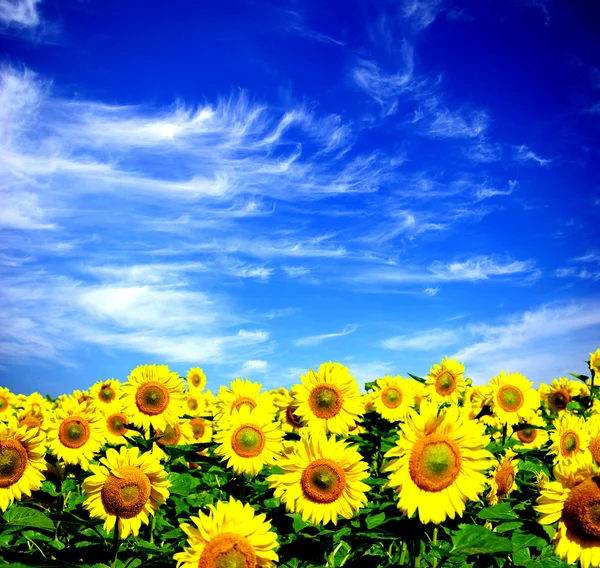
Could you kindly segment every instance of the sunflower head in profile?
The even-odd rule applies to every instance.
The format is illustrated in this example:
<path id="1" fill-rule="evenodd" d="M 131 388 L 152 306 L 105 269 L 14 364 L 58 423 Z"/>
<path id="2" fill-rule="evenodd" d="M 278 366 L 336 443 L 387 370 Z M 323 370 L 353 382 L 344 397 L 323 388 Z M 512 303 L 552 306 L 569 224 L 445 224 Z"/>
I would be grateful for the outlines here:
<path id="1" fill-rule="evenodd" d="M 256 476 L 265 464 L 272 464 L 280 450 L 281 443 L 284 433 L 273 420 L 273 415 L 266 412 L 260 408 L 250 409 L 246 407 L 241 407 L 216 425 L 219 431 L 213 438 L 216 445 L 215 454 L 222 457 L 237 474 L 242 474 L 246 473 L 252 476 Z"/>
<path id="2" fill-rule="evenodd" d="M 113 379 L 106 379 L 108 380 L 96 382 L 90 389 L 90 393 L 93 403 L 98 411 L 99 411 L 103 414 L 112 414 L 121 404 L 119 399 L 121 395 L 121 385 L 120 381 Z"/>
<path id="3" fill-rule="evenodd" d="M 514 450 L 519 451 L 519 450 L 538 449 L 542 448 L 547 442 L 549 438 L 549 434 L 546 429 L 546 424 L 543 418 L 537 414 L 525 421 L 519 424 L 519 428 L 512 429 L 512 437 L 516 438 L 517 442 L 514 447 Z"/>
<path id="4" fill-rule="evenodd" d="M 493 468 L 489 481 L 490 489 L 486 497 L 488 504 L 493 505 L 497 504 L 501 501 L 517 488 L 516 481 L 518 470 L 518 462 L 514 450 L 508 449 L 503 456 Z"/>
<path id="5" fill-rule="evenodd" d="M 546 406 L 551 413 L 560 415 L 565 412 L 569 403 L 577 396 L 589 396 L 589 388 L 583 383 L 564 378 L 554 379 L 551 385 L 542 383 L 538 390 L 541 400 Z"/>
<path id="6" fill-rule="evenodd" d="M 438 412 L 438 406 L 423 400 L 419 413 L 411 411 L 401 429 L 396 446 L 385 454 L 391 460 L 384 468 L 390 476 L 387 486 L 395 488 L 399 496 L 398 508 L 410 517 L 417 511 L 421 522 L 439 524 L 449 517 L 462 516 L 467 501 L 478 500 L 478 496 L 484 489 L 486 478 L 484 472 L 491 464 L 492 454 L 484 449 L 490 439 L 485 433 L 485 425 L 468 419 L 455 404 Z"/>
<path id="7" fill-rule="evenodd" d="M 588 445 L 588 449 L 594 462 L 600 467 L 600 416 L 596 415 L 592 415 L 586 423 L 590 438 Z"/>
<path id="8" fill-rule="evenodd" d="M 533 383 L 529 381 L 522 375 L 518 373 L 505 373 L 503 370 L 498 376 L 493 378 L 490 383 L 492 391 L 491 403 L 492 411 L 499 419 L 504 424 L 512 425 L 528 419 L 538 411 L 539 407 L 539 393 L 532 387 Z"/>
<path id="9" fill-rule="evenodd" d="M 9 389 L 4 387 L 0 387 L 0 421 L 7 421 L 12 414 L 14 410 L 14 406 L 16 402 L 16 397 Z"/>
<path id="10" fill-rule="evenodd" d="M 143 365 L 135 368 L 122 388 L 124 394 L 121 400 L 123 413 L 130 418 L 133 425 L 143 428 L 147 433 L 151 428 L 164 430 L 168 424 L 175 422 L 183 412 L 185 398 L 183 383 L 176 372 L 171 372 L 167 365 Z"/>
<path id="11" fill-rule="evenodd" d="M 311 368 L 307 374 L 301 377 L 301 384 L 293 385 L 291 393 L 296 402 L 295 415 L 312 430 L 343 435 L 348 435 L 350 429 L 361 421 L 364 411 L 363 396 L 358 389 L 358 384 L 350 374 L 348 368 L 338 363 L 328 362 L 320 365 L 316 374 Z"/>
<path id="12" fill-rule="evenodd" d="M 453 359 L 447 357 L 438 364 L 433 365 L 430 369 L 423 393 L 432 401 L 438 403 L 444 402 L 457 403 L 465 391 L 466 385 L 464 377 L 464 365 Z"/>
<path id="13" fill-rule="evenodd" d="M 485 385 L 481 385 L 474 387 L 470 387 L 466 390 L 463 402 L 463 406 L 468 415 L 469 419 L 475 419 L 490 402 L 492 391 L 490 387 Z"/>
<path id="14" fill-rule="evenodd" d="M 67 398 L 56 409 L 47 431 L 47 439 L 50 452 L 67 464 L 78 464 L 84 469 L 89 469 L 89 462 L 101 449 L 105 439 L 101 415 L 85 402 L 78 403 L 75 398 Z"/>
<path id="15" fill-rule="evenodd" d="M 139 436 L 141 433 L 126 427 L 130 422 L 129 418 L 124 414 L 120 406 L 116 406 L 111 413 L 103 415 L 102 420 L 106 442 L 111 445 L 116 446 L 122 445 L 128 443 L 124 436 L 131 437 Z"/>
<path id="16" fill-rule="evenodd" d="M 164 447 L 171 446 L 175 446 L 188 445 L 194 443 L 192 428 L 188 419 L 180 419 L 175 422 L 166 426 L 165 430 L 158 429 L 155 434 L 157 436 L 162 436 L 155 443 L 155 455 L 162 461 L 168 457 Z"/>
<path id="17" fill-rule="evenodd" d="M 36 412 L 32 408 L 28 409 L 23 409 L 17 412 L 16 417 L 19 427 L 23 426 L 28 429 L 32 429 L 37 432 L 35 433 L 46 432 L 48 421 L 45 420 L 45 415 L 41 412 Z"/>
<path id="18" fill-rule="evenodd" d="M 45 456 L 45 437 L 43 433 L 18 425 L 15 418 L 10 418 L 7 424 L 0 422 L 0 511 L 5 511 L 14 500 L 20 500 L 23 495 L 30 496 L 32 491 L 40 488 L 44 478 L 43 471 L 46 467 Z"/>
<path id="19" fill-rule="evenodd" d="M 92 475 L 85 479 L 82 486 L 87 496 L 84 506 L 90 513 L 90 517 L 105 519 L 104 530 L 110 533 L 118 519 L 118 530 L 122 540 L 129 535 L 137 536 L 142 524 L 148 524 L 149 516 L 154 514 L 169 495 L 167 473 L 157 459 L 149 452 L 140 454 L 137 447 L 129 448 L 121 447 L 119 453 L 113 448 L 108 449 L 105 456 L 100 461 L 100 465 L 90 465 Z"/>
<path id="20" fill-rule="evenodd" d="M 383 418 L 391 422 L 402 421 L 414 403 L 414 396 L 411 382 L 399 376 L 394 377 L 386 376 L 376 380 L 376 386 L 372 396 L 374 410 Z"/>
<path id="21" fill-rule="evenodd" d="M 299 433 L 304 426 L 296 415 L 295 412 L 296 408 L 295 403 L 295 399 L 287 389 L 282 387 L 276 391 L 272 391 L 271 393 L 274 403 L 278 410 L 277 416 L 282 429 L 286 432 L 292 432 Z"/>
<path id="22" fill-rule="evenodd" d="M 215 419 L 222 424 L 224 420 L 230 419 L 234 412 L 243 409 L 252 410 L 257 408 L 268 414 L 274 415 L 276 410 L 271 393 L 262 390 L 262 384 L 243 378 L 237 378 L 230 383 L 229 387 L 225 386 L 221 386 L 218 392 L 215 403 Z"/>
<path id="23" fill-rule="evenodd" d="M 211 442 L 213 437 L 213 426 L 211 421 L 202 417 L 196 417 L 189 420 L 189 424 L 191 431 L 192 441 L 189 443 L 204 443 Z"/>
<path id="24" fill-rule="evenodd" d="M 558 464 L 554 469 L 555 482 L 548 480 L 541 486 L 537 504 L 534 508 L 540 515 L 537 522 L 544 525 L 559 522 L 554 539 L 554 553 L 570 565 L 578 561 L 583 568 L 600 566 L 600 472 L 588 453 Z"/>
<path id="25" fill-rule="evenodd" d="M 199 394 L 205 389 L 207 381 L 206 376 L 203 370 L 199 367 L 194 367 L 189 369 L 187 373 L 186 384 L 187 388 L 190 393 Z"/>
<path id="26" fill-rule="evenodd" d="M 187 545 L 183 551 L 175 554 L 174 558 L 177 562 L 177 568 L 251 568 L 271 566 L 279 559 L 276 551 L 278 547 L 277 536 L 271 529 L 271 525 L 264 514 L 256 515 L 254 510 L 249 504 L 245 504 L 230 497 L 228 504 L 220 501 L 213 505 L 209 505 L 210 515 L 200 512 L 198 517 L 190 517 L 193 525 L 185 523 L 180 526 L 187 536 Z"/>
<path id="27" fill-rule="evenodd" d="M 585 421 L 582 417 L 571 414 L 564 413 L 561 417 L 554 421 L 555 430 L 550 435 L 552 443 L 550 447 L 549 454 L 554 454 L 556 463 L 576 457 L 584 453 L 589 453 L 588 449 L 590 442 L 590 432 L 586 425 Z"/>
<path id="28" fill-rule="evenodd" d="M 284 455 L 280 456 L 276 464 L 284 473 L 271 475 L 267 479 L 274 490 L 274 496 L 280 498 L 288 511 L 301 513 L 303 521 L 309 521 L 315 524 L 326 524 L 330 522 L 336 525 L 339 517 L 350 519 L 358 509 L 367 503 L 366 493 L 370 488 L 363 481 L 368 475 L 368 465 L 362 458 L 357 449 L 346 441 L 337 441 L 333 436 L 329 438 L 323 433 L 306 431 L 301 434 L 301 439 L 287 447 Z"/>
<path id="29" fill-rule="evenodd" d="M 600 348 L 593 353 L 590 353 L 590 357 L 589 364 L 590 370 L 593 376 L 596 377 L 600 376 Z"/>

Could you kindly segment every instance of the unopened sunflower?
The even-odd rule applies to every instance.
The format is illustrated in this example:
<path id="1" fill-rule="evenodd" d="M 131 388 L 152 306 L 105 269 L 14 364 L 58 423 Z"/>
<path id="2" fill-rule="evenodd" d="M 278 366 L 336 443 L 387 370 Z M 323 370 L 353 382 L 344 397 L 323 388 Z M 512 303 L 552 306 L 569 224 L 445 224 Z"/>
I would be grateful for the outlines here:
<path id="1" fill-rule="evenodd" d="M 278 409 L 278 419 L 283 430 L 287 432 L 293 432 L 298 433 L 302 430 L 303 425 L 295 413 L 295 399 L 287 389 L 282 387 L 276 391 L 272 391 L 271 393 L 274 403 Z"/>
<path id="2" fill-rule="evenodd" d="M 108 380 L 96 382 L 90 389 L 90 394 L 94 405 L 102 414 L 112 414 L 122 405 L 119 399 L 121 394 L 121 384 L 118 380 L 112 379 L 106 379 Z"/>
<path id="3" fill-rule="evenodd" d="M 249 504 L 245 504 L 230 497 L 228 504 L 218 501 L 215 505 L 209 505 L 210 515 L 200 512 L 198 517 L 190 517 L 194 525 L 185 523 L 180 526 L 188 537 L 187 544 L 183 551 L 174 555 L 178 568 L 253 568 L 267 566 L 274 566 L 274 562 L 279 560 L 276 550 L 278 546 L 276 533 L 271 530 L 271 525 L 264 514 L 256 515 L 254 510 Z"/>
<path id="4" fill-rule="evenodd" d="M 291 450 L 279 458 L 276 464 L 284 474 L 273 474 L 267 478 L 274 491 L 274 496 L 280 498 L 288 511 L 301 513 L 303 521 L 310 521 L 315 524 L 337 523 L 339 517 L 351 519 L 355 512 L 367 503 L 366 493 L 370 488 L 362 481 L 369 476 L 367 464 L 354 446 L 349 446 L 347 441 L 336 441 L 334 437 L 328 439 L 325 434 L 305 432 Z"/>
<path id="5" fill-rule="evenodd" d="M 539 396 L 537 391 L 533 387 L 533 382 L 529 381 L 522 375 L 518 373 L 505 373 L 503 370 L 498 376 L 493 378 L 490 383 L 492 390 L 491 404 L 492 412 L 499 418 L 502 423 L 511 425 L 527 419 L 536 413 L 539 407 Z"/>
<path id="6" fill-rule="evenodd" d="M 387 376 L 376 380 L 376 386 L 372 396 L 373 406 L 376 412 L 386 420 L 393 422 L 397 422 L 404 419 L 407 413 L 414 403 L 414 397 L 412 383 L 398 375 L 394 378 Z"/>
<path id="7" fill-rule="evenodd" d="M 595 567 L 600 566 L 600 480 L 598 469 L 588 454 L 557 465 L 553 470 L 557 481 L 546 481 L 541 488 L 541 493 L 534 508 L 540 515 L 538 522 L 544 525 L 552 524 L 558 521 L 558 528 L 553 538 L 555 554 L 570 564 L 579 561 L 582 568 Z"/>
<path id="8" fill-rule="evenodd" d="M 432 401 L 438 403 L 444 402 L 457 403 L 464 392 L 466 387 L 464 376 L 464 365 L 453 359 L 446 357 L 440 364 L 436 364 L 431 367 L 424 389 L 424 394 Z"/>
<path id="9" fill-rule="evenodd" d="M 502 500 L 517 488 L 516 481 L 518 470 L 518 462 L 514 450 L 508 449 L 505 454 L 493 468 L 489 481 L 490 489 L 486 497 L 487 501 L 489 505 L 494 505 Z"/>
<path id="10" fill-rule="evenodd" d="M 118 519 L 118 529 L 121 539 L 125 539 L 129 535 L 137 536 L 142 524 L 148 524 L 149 519 L 168 498 L 170 482 L 166 479 L 168 474 L 157 459 L 149 452 L 142 453 L 135 447 L 128 449 L 121 447 L 119 453 L 113 448 L 108 449 L 105 456 L 100 461 L 100 465 L 90 465 L 93 474 L 84 481 L 82 486 L 87 496 L 84 507 L 89 510 L 91 517 L 105 519 L 104 530 L 110 533 Z"/>
<path id="11" fill-rule="evenodd" d="M 85 402 L 78 403 L 75 399 L 69 398 L 59 405 L 48 428 L 47 437 L 50 452 L 68 464 L 78 464 L 85 469 L 89 469 L 89 463 L 100 450 L 105 440 L 102 422 L 102 415 L 96 412 Z"/>
<path id="12" fill-rule="evenodd" d="M 583 418 L 575 415 L 565 413 L 562 417 L 554 421 L 555 431 L 551 433 L 552 444 L 548 453 L 555 455 L 555 463 L 576 457 L 588 451 L 590 440 L 590 433 Z"/>
<path id="13" fill-rule="evenodd" d="M 14 500 L 20 500 L 23 495 L 30 496 L 32 491 L 40 488 L 44 478 L 43 471 L 47 465 L 44 458 L 45 452 L 45 438 L 44 434 L 23 426 L 19 427 L 15 419 L 11 418 L 7 424 L 0 423 L 0 511 L 5 511 Z"/>
<path id="14" fill-rule="evenodd" d="M 199 367 L 195 367 L 189 369 L 187 373 L 186 385 L 190 393 L 198 394 L 205 389 L 207 381 L 206 376 L 203 370 Z"/>
<path id="15" fill-rule="evenodd" d="M 391 474 L 387 486 L 395 488 L 399 496 L 398 508 L 410 517 L 417 511 L 422 523 L 432 522 L 438 525 L 448 517 L 454 519 L 456 514 L 462 516 L 467 501 L 476 500 L 486 484 L 486 475 L 482 472 L 491 465 L 492 454 L 483 448 L 490 442 L 485 433 L 485 425 L 469 419 L 461 413 L 456 405 L 443 409 L 438 413 L 438 405 L 422 400 L 420 413 L 411 411 L 401 429 L 400 435 L 395 447 L 386 453 L 385 457 L 393 459 L 383 469 Z"/>
<path id="16" fill-rule="evenodd" d="M 2 421 L 7 422 L 12 415 L 14 411 L 14 403 L 17 401 L 14 395 L 9 389 L 4 387 L 0 387 L 0 422 Z"/>
<path id="17" fill-rule="evenodd" d="M 259 408 L 251 410 L 246 407 L 242 407 L 217 424 L 221 429 L 214 437 L 216 455 L 221 456 L 234 471 L 239 474 L 247 473 L 255 477 L 265 464 L 273 464 L 278 453 L 284 433 L 272 419 L 272 415 Z"/>
<path id="18" fill-rule="evenodd" d="M 293 386 L 291 392 L 296 401 L 297 408 L 295 414 L 310 430 L 344 435 L 348 435 L 349 429 L 359 423 L 364 412 L 363 396 L 358 389 L 358 384 L 350 374 L 348 368 L 338 363 L 330 362 L 321 364 L 316 374 L 311 368 L 301 379 L 302 383 Z"/>
<path id="19" fill-rule="evenodd" d="M 158 429 L 164 429 L 167 425 L 176 421 L 183 412 L 184 396 L 183 384 L 177 373 L 171 372 L 167 365 L 145 365 L 134 368 L 123 387 L 122 410 L 135 426 L 142 427 L 147 433 L 151 428 Z"/>
<path id="20" fill-rule="evenodd" d="M 276 410 L 271 393 L 262 390 L 262 384 L 255 382 L 251 382 L 249 379 L 237 378 L 230 383 L 229 387 L 221 386 L 217 394 L 216 405 L 215 419 L 220 422 L 224 419 L 226 420 L 237 410 L 244 408 L 251 410 L 257 408 L 266 413 L 274 416 Z"/>
<path id="21" fill-rule="evenodd" d="M 560 414 L 564 412 L 567 408 L 568 403 L 572 401 L 575 396 L 589 396 L 589 389 L 585 384 L 578 381 L 574 381 L 564 377 L 559 379 L 554 379 L 551 385 L 541 384 L 538 390 L 540 394 L 540 398 L 551 412 Z"/>
<path id="22" fill-rule="evenodd" d="M 544 419 L 537 415 L 535 415 L 527 420 L 527 421 L 515 426 L 520 426 L 520 428 L 512 430 L 512 435 L 519 441 L 514 447 L 515 450 L 536 449 L 540 449 L 545 445 L 549 438 L 549 432 L 545 429 L 546 425 Z"/>

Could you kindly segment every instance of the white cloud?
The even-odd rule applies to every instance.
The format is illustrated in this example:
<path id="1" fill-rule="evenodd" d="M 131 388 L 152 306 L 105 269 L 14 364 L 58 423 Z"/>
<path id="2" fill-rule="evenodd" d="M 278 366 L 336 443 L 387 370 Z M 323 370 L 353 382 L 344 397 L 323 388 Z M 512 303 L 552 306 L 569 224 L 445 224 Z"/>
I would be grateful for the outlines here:
<path id="1" fill-rule="evenodd" d="M 317 345 L 321 343 L 326 340 L 334 338 L 340 337 L 354 333 L 358 328 L 355 324 L 350 324 L 345 326 L 342 332 L 317 335 L 300 338 L 295 340 L 294 343 L 297 346 L 310 346 Z"/>
<path id="2" fill-rule="evenodd" d="M 362 388 L 366 382 L 370 382 L 388 375 L 396 375 L 395 368 L 391 362 L 381 361 L 376 360 L 369 362 L 352 360 L 349 365 L 350 372 L 358 382 L 361 387 Z"/>
<path id="3" fill-rule="evenodd" d="M 441 10 L 441 0 L 404 0 L 402 7 L 402 16 L 406 19 L 416 28 L 416 31 L 420 31 L 426 28 L 433 23 L 438 14 Z"/>
<path id="4" fill-rule="evenodd" d="M 547 166 L 551 164 L 553 160 L 551 159 L 544 159 L 539 156 L 525 145 L 515 146 L 515 157 L 517 161 L 524 162 L 534 162 L 543 167 Z"/>
<path id="5" fill-rule="evenodd" d="M 382 347 L 393 350 L 433 351 L 438 349 L 456 344 L 458 339 L 457 334 L 454 330 L 434 329 L 425 332 L 407 335 L 402 335 L 389 338 L 382 342 Z"/>
<path id="6" fill-rule="evenodd" d="M 312 271 L 308 268 L 303 266 L 287 266 L 285 265 L 281 267 L 284 272 L 290 277 L 296 278 L 308 275 Z"/>
<path id="7" fill-rule="evenodd" d="M 40 22 L 40 18 L 38 13 L 37 6 L 42 0 L 0 0 L 0 21 L 8 25 L 15 25 L 25 27 L 32 27 L 37 26 Z"/>
<path id="8" fill-rule="evenodd" d="M 264 373 L 268 371 L 268 362 L 264 360 L 246 360 L 242 365 L 238 372 L 236 374 L 239 376 L 248 376 L 254 373 Z"/>
<path id="9" fill-rule="evenodd" d="M 476 189 L 475 196 L 477 200 L 482 200 L 497 196 L 504 196 L 511 195 L 514 191 L 518 189 L 519 185 L 517 181 L 513 180 L 509 180 L 508 185 L 508 189 L 504 190 L 497 189 L 485 187 L 480 187 Z"/>
<path id="10" fill-rule="evenodd" d="M 430 296 L 435 296 L 439 294 L 440 290 L 440 288 L 438 287 L 428 287 L 424 289 L 424 293 Z"/>
<path id="11" fill-rule="evenodd" d="M 470 111 L 457 110 L 453 111 L 444 107 L 438 107 L 423 117 L 427 122 L 425 129 L 425 133 L 432 137 L 449 138 L 476 138 L 483 134 L 487 128 L 489 122 L 489 118 L 486 112 L 480 110 Z"/>

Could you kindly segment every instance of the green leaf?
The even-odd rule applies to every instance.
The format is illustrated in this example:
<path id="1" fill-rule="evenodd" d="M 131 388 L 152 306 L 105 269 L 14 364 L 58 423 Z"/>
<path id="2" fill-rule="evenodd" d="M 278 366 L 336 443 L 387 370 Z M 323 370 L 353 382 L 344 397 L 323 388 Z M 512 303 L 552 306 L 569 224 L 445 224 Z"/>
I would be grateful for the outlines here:
<path id="1" fill-rule="evenodd" d="M 263 503 L 266 508 L 271 509 L 277 508 L 280 504 L 280 502 L 279 498 L 268 498 L 270 499 L 265 499 Z"/>
<path id="2" fill-rule="evenodd" d="M 297 514 L 293 514 L 293 530 L 294 532 L 298 532 L 309 526 L 314 526 L 310 523 L 306 522 L 302 520 L 301 516 Z"/>
<path id="3" fill-rule="evenodd" d="M 454 554 L 470 555 L 475 554 L 511 553 L 513 549 L 510 540 L 504 537 L 498 535 L 485 527 L 476 525 L 462 525 L 461 529 L 452 535 L 452 539 L 453 547 L 451 551 Z"/>
<path id="4" fill-rule="evenodd" d="M 370 530 L 384 523 L 386 518 L 385 512 L 381 512 L 375 515 L 369 516 L 366 519 L 366 527 Z"/>
<path id="5" fill-rule="evenodd" d="M 582 411 L 583 409 L 580 403 L 576 401 L 570 401 L 567 405 L 567 410 L 571 411 L 575 410 L 576 411 Z"/>
<path id="6" fill-rule="evenodd" d="M 185 496 L 189 495 L 194 488 L 198 483 L 197 479 L 193 478 L 191 475 L 183 473 L 169 473 L 168 480 L 170 481 L 171 485 L 169 492 L 174 495 L 180 495 Z"/>
<path id="7" fill-rule="evenodd" d="M 530 552 L 528 548 L 521 548 L 523 549 L 516 550 L 513 554 L 513 564 L 516 566 L 524 566 L 531 560 L 531 556 Z"/>
<path id="8" fill-rule="evenodd" d="M 409 376 L 415 380 L 421 383 L 426 383 L 426 381 L 424 378 L 414 375 L 410 373 L 408 373 Z"/>
<path id="9" fill-rule="evenodd" d="M 581 374 L 573 373 L 567 373 L 570 375 L 584 382 L 587 382 L 589 379 L 590 378 L 586 376 Z"/>
<path id="10" fill-rule="evenodd" d="M 478 518 L 486 520 L 514 520 L 520 518 L 512 509 L 509 503 L 501 503 L 482 510 L 477 514 Z"/>
<path id="11" fill-rule="evenodd" d="M 505 522 L 507 523 L 503 523 L 499 524 L 496 528 L 496 533 L 501 533 L 518 530 L 523 524 L 522 522 Z"/>
<path id="12" fill-rule="evenodd" d="M 3 515 L 4 520 L 10 525 L 15 525 L 47 530 L 54 530 L 55 527 L 53 521 L 42 512 L 28 507 L 11 507 Z"/>
<path id="13" fill-rule="evenodd" d="M 513 550 L 517 551 L 518 549 L 525 548 L 534 547 L 541 550 L 549 544 L 543 539 L 533 534 L 517 533 L 512 536 Z"/>

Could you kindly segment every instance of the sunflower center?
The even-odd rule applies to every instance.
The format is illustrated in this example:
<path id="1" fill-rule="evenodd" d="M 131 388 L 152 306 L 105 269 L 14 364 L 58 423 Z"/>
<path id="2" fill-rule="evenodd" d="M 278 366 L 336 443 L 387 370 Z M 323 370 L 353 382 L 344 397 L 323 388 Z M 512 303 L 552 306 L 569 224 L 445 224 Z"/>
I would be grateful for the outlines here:
<path id="1" fill-rule="evenodd" d="M 443 396 L 448 396 L 454 392 L 457 387 L 457 383 L 456 379 L 453 374 L 448 371 L 444 371 L 436 380 L 435 386 L 437 393 Z"/>
<path id="2" fill-rule="evenodd" d="M 600 465 L 600 434 L 592 439 L 589 445 L 589 449 L 592 456 L 598 465 Z"/>
<path id="3" fill-rule="evenodd" d="M 198 568 L 255 568 L 257 560 L 255 551 L 248 538 L 240 534 L 228 532 L 224 532 L 212 538 L 205 547 L 200 557 L 198 564 Z"/>
<path id="4" fill-rule="evenodd" d="M 293 425 L 295 428 L 299 428 L 303 426 L 302 425 L 299 421 L 294 412 L 295 409 L 293 405 L 288 405 L 286 409 L 286 417 L 289 423 Z"/>
<path id="5" fill-rule="evenodd" d="M 500 497 L 507 495 L 512 489 L 515 479 L 515 472 L 514 468 L 510 462 L 503 464 L 496 474 L 495 480 L 498 487 L 497 491 L 497 495 Z"/>
<path id="6" fill-rule="evenodd" d="M 564 504 L 562 518 L 568 529 L 572 531 L 581 538 L 597 542 L 600 537 L 600 480 L 597 478 L 583 481 L 574 487 L 569 494 Z"/>
<path id="7" fill-rule="evenodd" d="M 327 419 L 335 417 L 341 410 L 343 402 L 343 398 L 341 392 L 336 386 L 330 385 L 321 385 L 313 389 L 309 396 L 308 402 L 312 411 L 318 418 Z"/>
<path id="8" fill-rule="evenodd" d="M 403 397 L 401 391 L 395 387 L 388 387 L 382 392 L 381 399 L 384 405 L 389 408 L 394 409 L 400 406 L 402 402 Z"/>
<path id="9" fill-rule="evenodd" d="M 61 443 L 65 446 L 72 449 L 77 449 L 86 444 L 90 437 L 90 428 L 87 420 L 78 416 L 73 416 L 64 420 L 60 425 L 58 432 L 58 436 Z"/>
<path id="10" fill-rule="evenodd" d="M 136 516 L 141 512 L 148 501 L 151 493 L 151 486 L 149 478 L 138 467 L 132 466 L 123 466 L 108 475 L 101 491 L 101 499 L 104 507 L 107 513 L 126 519 L 132 518 Z"/>
<path id="11" fill-rule="evenodd" d="M 123 414 L 118 413 L 109 416 L 106 421 L 107 429 L 111 434 L 116 436 L 120 436 L 124 435 L 127 431 L 126 425 L 128 422 L 127 417 Z"/>
<path id="12" fill-rule="evenodd" d="M 190 397 L 187 400 L 187 404 L 189 409 L 193 411 L 197 410 L 199 404 L 196 398 Z"/>
<path id="13" fill-rule="evenodd" d="M 149 381 L 144 383 L 137 389 L 136 396 L 136 404 L 141 413 L 148 415 L 153 416 L 161 414 L 166 410 L 170 401 L 170 396 L 166 387 L 162 384 L 156 381 Z"/>
<path id="14" fill-rule="evenodd" d="M 571 430 L 564 433 L 561 438 L 561 442 L 560 446 L 562 455 L 565 457 L 572 457 L 575 452 L 579 449 L 580 442 L 579 437 L 574 431 Z"/>
<path id="15" fill-rule="evenodd" d="M 317 503 L 331 503 L 337 500 L 342 494 L 346 486 L 346 478 L 344 470 L 334 461 L 326 459 L 318 459 L 309 464 L 303 471 L 301 479 L 301 486 L 305 496 L 310 500 Z"/>
<path id="16" fill-rule="evenodd" d="M 234 401 L 231 406 L 231 414 L 235 409 L 240 410 L 243 408 L 247 408 L 251 411 L 256 408 L 257 404 L 252 398 L 246 397 L 240 397 Z"/>
<path id="17" fill-rule="evenodd" d="M 231 439 L 232 444 L 232 448 L 237 455 L 247 458 L 252 458 L 257 456 L 263 451 L 265 444 L 265 435 L 258 426 L 246 424 L 248 425 L 243 425 L 236 430 Z"/>
<path id="18" fill-rule="evenodd" d="M 566 409 L 567 405 L 571 401 L 571 397 L 569 393 L 565 390 L 561 389 L 554 393 L 552 399 L 552 405 L 558 410 L 562 410 Z"/>
<path id="19" fill-rule="evenodd" d="M 0 488 L 4 489 L 13 485 L 22 477 L 27 467 L 28 455 L 26 450 L 21 443 L 16 440 L 10 439 L 8 440 L 0 440 Z"/>
<path id="20" fill-rule="evenodd" d="M 536 428 L 529 427 L 524 429 L 517 432 L 517 436 L 520 441 L 524 443 L 532 443 L 536 438 L 538 433 Z"/>
<path id="21" fill-rule="evenodd" d="M 511 385 L 503 385 L 498 392 L 498 402 L 504 411 L 509 412 L 516 412 L 524 405 L 524 396 L 520 389 Z"/>
<path id="22" fill-rule="evenodd" d="M 206 429 L 205 423 L 202 418 L 195 418 L 190 421 L 191 426 L 193 435 L 196 440 L 203 437 L 205 433 Z"/>
<path id="23" fill-rule="evenodd" d="M 458 445 L 446 435 L 432 433 L 416 442 L 411 453 L 409 464 L 409 472 L 414 483 L 423 490 L 434 492 L 440 491 L 453 484 L 460 472 L 462 459 Z"/>
<path id="24" fill-rule="evenodd" d="M 181 437 L 181 430 L 178 424 L 172 425 L 167 425 L 164 431 L 157 430 L 157 435 L 163 436 L 156 442 L 160 445 L 176 445 L 179 441 Z"/>
<path id="25" fill-rule="evenodd" d="M 116 398 L 116 393 L 114 389 L 109 385 L 105 385 L 100 391 L 100 399 L 104 402 L 108 403 L 112 401 Z"/>
<path id="26" fill-rule="evenodd" d="M 193 374 L 191 377 L 191 381 L 194 387 L 199 387 L 201 383 L 201 379 L 199 375 L 197 374 Z"/>
<path id="27" fill-rule="evenodd" d="M 41 426 L 41 420 L 39 419 L 34 415 L 27 415 L 27 416 L 19 421 L 19 426 L 25 426 L 29 429 L 40 428 Z"/>
<path id="28" fill-rule="evenodd" d="M 1 412 L 5 411 L 8 407 L 8 402 L 6 398 L 1 396 L 0 397 L 0 412 Z"/>

